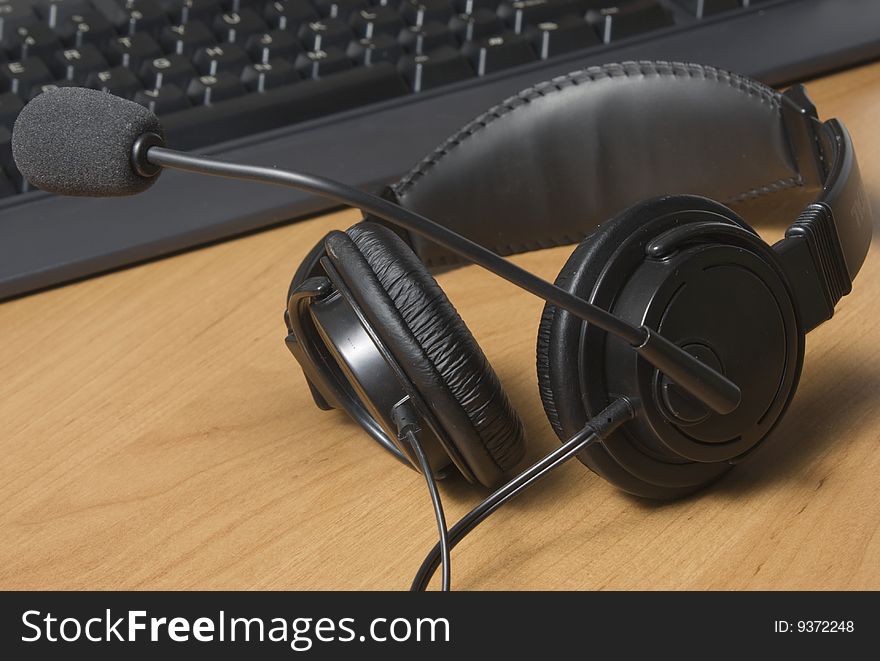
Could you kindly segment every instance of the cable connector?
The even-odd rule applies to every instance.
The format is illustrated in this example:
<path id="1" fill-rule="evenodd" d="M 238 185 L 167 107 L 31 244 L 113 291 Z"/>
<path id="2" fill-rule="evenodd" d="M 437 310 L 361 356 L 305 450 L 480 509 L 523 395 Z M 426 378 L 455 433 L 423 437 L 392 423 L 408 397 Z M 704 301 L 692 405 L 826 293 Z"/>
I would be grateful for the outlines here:
<path id="1" fill-rule="evenodd" d="M 409 433 L 418 434 L 421 430 L 418 414 L 410 401 L 409 397 L 405 397 L 393 407 L 391 413 L 393 421 L 397 427 L 398 440 L 404 441 Z"/>
<path id="2" fill-rule="evenodd" d="M 585 428 L 592 430 L 596 436 L 599 443 L 606 438 L 622 424 L 632 419 L 636 416 L 635 406 L 627 397 L 619 396 L 607 407 L 598 415 L 590 419 L 587 423 Z"/>

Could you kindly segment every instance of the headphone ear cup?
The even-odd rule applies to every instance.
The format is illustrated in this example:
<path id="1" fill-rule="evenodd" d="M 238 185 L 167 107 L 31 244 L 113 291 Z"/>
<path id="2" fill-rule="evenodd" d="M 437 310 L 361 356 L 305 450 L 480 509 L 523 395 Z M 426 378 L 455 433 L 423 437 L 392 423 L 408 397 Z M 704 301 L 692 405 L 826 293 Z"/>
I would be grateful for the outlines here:
<path id="1" fill-rule="evenodd" d="M 539 392 L 546 416 L 560 440 L 564 438 L 563 425 L 557 405 L 576 384 L 570 381 L 574 373 L 571 369 L 560 369 L 556 357 L 577 349 L 571 343 L 578 340 L 570 333 L 562 333 L 558 320 L 565 312 L 548 303 L 543 309 L 537 335 L 536 362 Z M 570 292 L 572 280 L 576 275 L 584 282 L 596 282 L 607 259 L 608 248 L 614 248 L 610 241 L 614 233 L 607 228 L 618 219 L 613 219 L 582 240 L 569 257 L 554 282 L 555 286 Z M 561 338 L 565 338 L 565 346 L 558 346 L 551 362 L 551 349 Z"/>
<path id="2" fill-rule="evenodd" d="M 524 455 L 523 427 L 491 366 L 471 333 L 445 294 L 415 254 L 395 233 L 378 224 L 363 221 L 346 231 L 368 265 L 370 272 L 387 295 L 385 300 L 370 299 L 370 305 L 382 307 L 372 313 L 397 315 L 403 322 L 404 336 L 386 332 L 382 337 L 426 402 L 430 403 L 445 433 L 478 481 L 488 487 L 496 486 Z M 358 282 L 348 284 L 357 288 Z"/>
<path id="3" fill-rule="evenodd" d="M 595 288 L 601 280 L 614 277 L 619 292 L 629 274 L 610 273 L 609 268 L 617 259 L 623 245 L 636 246 L 636 253 L 632 261 L 637 265 L 645 253 L 637 250 L 666 228 L 676 225 L 675 213 L 708 212 L 727 222 L 749 229 L 745 222 L 727 207 L 709 199 L 690 195 L 675 195 L 643 201 L 604 223 L 578 245 L 563 267 L 555 282 L 562 289 L 607 308 L 613 304 L 615 298 L 595 300 Z M 540 395 L 549 422 L 560 439 L 566 439 L 582 427 L 599 410 L 590 410 L 585 404 L 600 398 L 609 403 L 607 394 L 592 391 L 596 381 L 588 372 L 601 358 L 583 355 L 582 339 L 583 321 L 547 303 L 543 311 L 537 338 L 536 360 Z M 673 484 L 659 485 L 620 463 L 620 457 L 612 457 L 606 448 L 607 444 L 596 444 L 579 456 L 592 470 L 624 490 L 637 495 L 655 498 L 670 498 L 684 495 L 703 485 L 707 481 L 702 475 L 681 485 Z"/>

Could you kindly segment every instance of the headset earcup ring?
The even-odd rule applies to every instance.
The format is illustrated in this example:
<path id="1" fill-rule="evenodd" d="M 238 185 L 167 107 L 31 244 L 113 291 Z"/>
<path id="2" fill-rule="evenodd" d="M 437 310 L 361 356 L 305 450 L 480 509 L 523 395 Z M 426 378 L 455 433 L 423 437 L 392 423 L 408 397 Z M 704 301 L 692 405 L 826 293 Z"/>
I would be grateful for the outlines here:
<path id="1" fill-rule="evenodd" d="M 496 375 L 467 327 L 434 279 L 408 246 L 392 231 L 375 223 L 363 222 L 349 229 L 346 235 L 338 234 L 328 244 L 331 256 L 355 297 L 359 297 L 365 314 L 371 318 L 374 331 L 380 335 L 425 401 L 429 403 L 444 429 L 443 437 L 456 446 L 457 454 L 467 462 L 467 467 L 482 485 L 496 487 L 524 455 L 523 428 Z"/>
<path id="2" fill-rule="evenodd" d="M 644 260 L 644 250 L 649 241 L 667 229 L 708 215 L 750 231 L 747 224 L 728 208 L 707 198 L 678 194 L 642 202 L 605 223 L 577 247 L 561 271 L 556 284 L 566 290 L 607 308 L 612 306 L 623 285 Z M 543 312 L 538 334 L 537 363 L 540 392 L 548 418 L 560 439 L 567 438 L 608 403 L 604 355 L 605 333 L 585 333 L 585 324 L 568 313 L 547 305 Z M 671 498 L 683 496 L 716 479 L 727 470 L 728 464 L 701 464 L 657 456 L 633 445 L 621 430 L 578 457 L 592 470 L 627 492 L 653 498 Z"/>

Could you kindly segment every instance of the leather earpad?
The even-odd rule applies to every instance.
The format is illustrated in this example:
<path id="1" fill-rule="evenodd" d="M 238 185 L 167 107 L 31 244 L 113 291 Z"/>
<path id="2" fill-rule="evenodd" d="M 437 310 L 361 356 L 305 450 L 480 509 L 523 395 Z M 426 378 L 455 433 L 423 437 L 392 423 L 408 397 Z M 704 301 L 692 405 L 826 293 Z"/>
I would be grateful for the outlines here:
<path id="1" fill-rule="evenodd" d="M 392 231 L 376 223 L 362 222 L 347 231 L 389 298 L 411 337 L 385 338 L 427 402 L 435 409 L 447 433 L 480 482 L 487 486 L 495 486 L 524 456 L 523 426 L 502 388 L 499 380 L 473 336 L 439 286 L 410 248 Z M 376 305 L 382 305 L 383 301 L 371 301 Z"/>
<path id="2" fill-rule="evenodd" d="M 565 439 L 580 428 L 586 421 L 584 402 L 590 393 L 581 392 L 586 381 L 578 358 L 583 324 L 581 320 L 548 304 L 544 307 L 537 338 L 537 371 L 540 394 L 548 420 L 560 439 Z M 651 232 L 652 219 L 687 210 L 704 210 L 718 214 L 738 225 L 748 227 L 738 216 L 725 206 L 707 198 L 688 195 L 678 195 L 652 199 L 640 203 L 601 225 L 599 229 L 581 242 L 566 262 L 555 282 L 558 287 L 590 301 L 595 285 L 623 242 L 639 232 Z M 604 448 L 597 445 L 590 452 L 588 466 L 628 492 L 655 497 L 663 497 L 629 473 L 608 456 Z"/>

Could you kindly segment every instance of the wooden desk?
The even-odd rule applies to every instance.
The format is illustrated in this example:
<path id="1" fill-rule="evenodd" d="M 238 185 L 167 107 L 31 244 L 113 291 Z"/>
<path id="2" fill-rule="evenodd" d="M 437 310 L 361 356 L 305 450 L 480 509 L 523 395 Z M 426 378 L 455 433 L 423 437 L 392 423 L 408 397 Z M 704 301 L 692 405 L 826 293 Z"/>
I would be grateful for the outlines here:
<path id="1" fill-rule="evenodd" d="M 287 284 L 302 255 L 327 231 L 354 223 L 356 212 L 323 217 L 0 305 L 0 588 L 237 589 L 406 588 L 423 555 L 435 540 L 434 522 L 421 476 L 400 467 L 340 413 L 315 410 L 299 370 L 284 346 L 282 312 Z M 794 404 L 772 441 L 713 488 L 685 501 L 659 505 L 629 498 L 574 462 L 498 513 L 457 549 L 454 568 L 456 588 L 880 588 L 880 257 L 874 247 L 852 295 L 842 301 L 836 318 L 810 335 L 802 383 Z M 534 365 L 535 337 L 542 302 L 470 266 L 438 278 L 490 358 L 527 427 L 532 458 L 558 445 L 539 403 Z M 880 221 L 880 63 L 814 82 L 808 86 L 823 116 L 841 117 L 852 131 L 876 217 Z M 552 280 L 572 248 L 557 248 L 514 258 L 522 266 Z M 448 517 L 454 521 L 482 497 L 479 491 L 455 480 L 443 488 Z"/>

